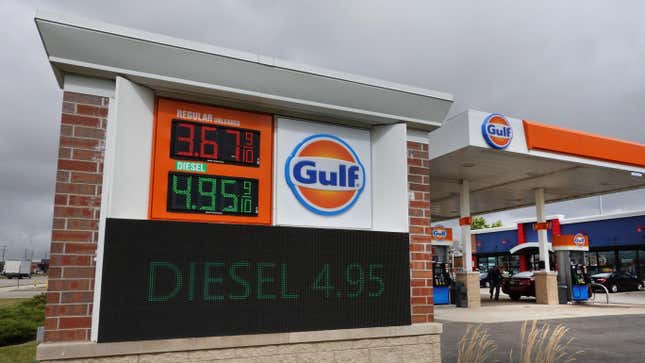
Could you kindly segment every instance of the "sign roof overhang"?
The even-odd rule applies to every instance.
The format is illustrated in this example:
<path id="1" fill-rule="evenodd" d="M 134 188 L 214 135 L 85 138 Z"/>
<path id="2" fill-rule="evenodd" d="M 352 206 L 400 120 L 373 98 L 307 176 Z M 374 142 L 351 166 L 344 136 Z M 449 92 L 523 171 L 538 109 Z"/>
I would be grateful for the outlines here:
<path id="1" fill-rule="evenodd" d="M 294 63 L 271 57 L 228 49 L 67 15 L 53 14 L 39 11 L 34 18 L 49 61 L 62 89 L 66 75 L 79 75 L 113 80 L 118 75 L 155 90 L 158 95 L 175 98 L 296 117 L 314 119 L 359 126 L 405 122 L 412 128 L 429 131 L 441 126 L 453 101 L 450 94 Z"/>

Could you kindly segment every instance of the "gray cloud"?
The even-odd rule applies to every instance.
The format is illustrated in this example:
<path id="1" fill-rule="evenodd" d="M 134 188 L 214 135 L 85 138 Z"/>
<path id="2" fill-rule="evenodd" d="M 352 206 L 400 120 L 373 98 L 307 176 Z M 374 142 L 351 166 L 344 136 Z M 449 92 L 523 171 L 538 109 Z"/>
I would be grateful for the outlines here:
<path id="1" fill-rule="evenodd" d="M 35 8 L 82 16 L 169 35 L 383 79 L 453 93 L 457 101 L 450 114 L 472 108 L 550 123 L 645 143 L 641 106 L 645 96 L 645 27 L 641 26 L 645 3 L 638 1 L 545 1 L 538 3 L 510 1 L 401 1 L 278 1 L 272 2 L 230 1 L 80 1 L 23 1 L 0 0 L 0 14 L 4 15 L 0 37 L 0 103 L 2 110 L 0 141 L 0 245 L 9 243 L 11 255 L 21 255 L 25 248 L 33 248 L 41 255 L 48 249 L 52 209 L 61 97 L 33 24 Z M 637 191 L 604 198 L 616 210 L 645 208 L 645 191 Z M 597 197 L 592 199 L 549 206 L 549 213 L 597 213 Z M 500 213 L 498 218 L 506 220 L 534 214 L 531 209 Z"/>

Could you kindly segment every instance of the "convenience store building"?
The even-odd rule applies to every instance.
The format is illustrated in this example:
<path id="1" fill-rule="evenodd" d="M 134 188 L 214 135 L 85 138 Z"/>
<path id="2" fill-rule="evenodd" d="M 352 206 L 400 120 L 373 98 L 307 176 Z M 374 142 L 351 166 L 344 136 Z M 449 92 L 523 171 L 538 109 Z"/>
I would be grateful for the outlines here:
<path id="1" fill-rule="evenodd" d="M 549 240 L 552 241 L 553 235 L 564 234 L 576 234 L 580 233 L 587 236 L 589 241 L 589 250 L 586 261 L 590 274 L 617 271 L 626 272 L 645 280 L 645 213 L 643 211 L 575 218 L 564 218 L 560 216 L 547 217 L 553 226 L 549 233 Z M 536 221 L 518 221 L 515 226 L 479 230 L 473 231 L 473 249 L 479 271 L 485 272 L 496 265 L 505 265 L 512 271 L 524 271 L 537 269 L 538 258 L 535 249 L 530 253 L 521 253 L 522 245 L 538 239 L 533 227 Z"/>

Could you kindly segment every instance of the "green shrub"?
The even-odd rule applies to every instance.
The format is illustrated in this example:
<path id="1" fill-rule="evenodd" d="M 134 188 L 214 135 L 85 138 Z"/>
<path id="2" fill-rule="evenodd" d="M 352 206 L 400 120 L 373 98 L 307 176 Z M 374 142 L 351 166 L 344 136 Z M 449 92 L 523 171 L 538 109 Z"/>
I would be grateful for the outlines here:
<path id="1" fill-rule="evenodd" d="M 43 294 L 20 303 L 0 309 L 0 346 L 2 346 L 27 342 L 35 339 L 37 328 L 43 325 L 44 319 L 45 301 L 45 295 Z"/>

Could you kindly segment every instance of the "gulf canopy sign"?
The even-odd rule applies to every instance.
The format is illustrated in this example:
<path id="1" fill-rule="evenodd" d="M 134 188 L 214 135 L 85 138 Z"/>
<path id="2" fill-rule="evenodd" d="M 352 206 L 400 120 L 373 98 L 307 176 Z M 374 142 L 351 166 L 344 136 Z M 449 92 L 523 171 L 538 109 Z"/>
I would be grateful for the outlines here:
<path id="1" fill-rule="evenodd" d="M 501 150 L 506 148 L 511 144 L 513 137 L 513 130 L 509 121 L 502 114 L 489 114 L 484 120 L 481 127 L 482 135 L 487 144 L 492 148 Z"/>
<path id="2" fill-rule="evenodd" d="M 557 235 L 553 236 L 552 247 L 553 251 L 589 251 L 589 239 L 587 235 L 580 233 L 569 235 Z"/>
<path id="3" fill-rule="evenodd" d="M 447 228 L 441 225 L 438 225 L 431 228 L 431 233 L 433 242 L 434 241 L 445 242 L 452 241 L 453 239 L 452 229 L 451 228 Z"/>

